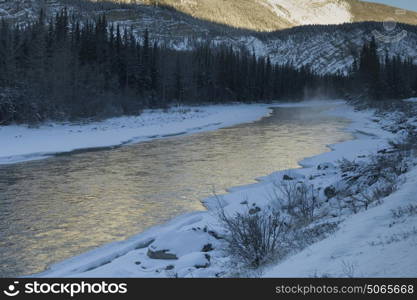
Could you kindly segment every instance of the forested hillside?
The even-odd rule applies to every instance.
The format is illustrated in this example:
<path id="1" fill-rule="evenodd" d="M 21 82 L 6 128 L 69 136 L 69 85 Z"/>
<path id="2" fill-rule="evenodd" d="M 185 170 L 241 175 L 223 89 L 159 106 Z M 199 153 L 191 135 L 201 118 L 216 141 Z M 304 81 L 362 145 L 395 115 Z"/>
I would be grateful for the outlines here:
<path id="1" fill-rule="evenodd" d="M 99 118 L 140 113 L 143 108 L 166 107 L 174 103 L 191 104 L 238 102 L 251 102 L 292 101 L 315 98 L 359 97 L 377 99 L 410 97 L 416 95 L 417 85 L 417 70 L 412 60 L 399 57 L 379 57 L 376 40 L 365 44 L 360 54 L 356 58 L 349 74 L 339 75 L 322 75 L 305 67 L 272 63 L 270 58 L 244 49 L 239 50 L 229 45 L 210 42 L 195 43 L 191 50 L 176 50 L 159 44 L 157 40 L 150 38 L 148 30 L 143 27 L 142 36 L 138 39 L 133 31 L 108 22 L 105 15 L 92 19 L 83 19 L 82 23 L 73 15 L 64 9 L 53 18 L 46 18 L 42 11 L 36 21 L 28 25 L 13 25 L 2 19 L 0 29 L 0 124 L 40 122 L 47 119 L 68 120 L 87 118 Z"/>
<path id="2" fill-rule="evenodd" d="M 259 57 L 247 51 L 237 51 L 228 46 L 205 43 L 199 44 L 191 51 L 177 51 L 161 46 L 156 42 L 150 43 L 148 31 L 144 28 L 142 42 L 138 41 L 130 31 L 108 23 L 104 16 L 81 23 L 70 16 L 66 10 L 62 10 L 55 18 L 47 21 L 44 15 L 40 15 L 38 20 L 29 26 L 12 26 L 3 20 L 0 29 L 0 85 L 2 90 L 0 101 L 0 123 L 5 124 L 13 122 L 40 121 L 50 118 L 63 120 L 69 119 L 111 116 L 125 114 L 137 114 L 144 108 L 165 106 L 172 103 L 221 103 L 233 101 L 271 101 L 275 99 L 302 99 L 306 90 L 319 86 L 321 90 L 332 85 L 331 81 L 337 77 L 320 77 L 313 74 L 306 68 L 296 69 L 289 66 L 279 66 L 271 64 L 269 58 Z"/>
<path id="3" fill-rule="evenodd" d="M 0 18 L 12 23 L 24 25 L 37 19 L 40 9 L 44 9 L 47 18 L 52 17 L 63 8 L 67 8 L 68 12 L 81 20 L 92 19 L 105 14 L 109 23 L 118 24 L 123 32 L 125 27 L 132 31 L 137 39 L 142 39 L 145 27 L 149 30 L 150 39 L 173 49 L 192 50 L 196 41 L 208 41 L 231 45 L 235 48 L 255 49 L 258 56 L 270 57 L 272 63 L 283 65 L 291 64 L 297 67 L 305 66 L 322 75 L 328 74 L 347 73 L 364 43 L 369 41 L 374 34 L 395 38 L 406 33 L 406 37 L 395 43 L 378 43 L 378 53 L 383 56 L 387 52 L 391 57 L 399 55 L 404 59 L 411 57 L 417 64 L 417 26 L 408 25 L 417 23 L 417 14 L 409 11 L 403 11 L 399 15 L 394 7 L 352 0 L 317 0 L 313 1 L 301 0 L 247 0 L 243 1 L 193 0 L 189 1 L 173 0 L 135 0 L 0 0 Z M 387 31 L 382 21 L 395 20 L 398 24 L 394 29 Z M 348 18 L 340 12 L 348 9 Z"/>

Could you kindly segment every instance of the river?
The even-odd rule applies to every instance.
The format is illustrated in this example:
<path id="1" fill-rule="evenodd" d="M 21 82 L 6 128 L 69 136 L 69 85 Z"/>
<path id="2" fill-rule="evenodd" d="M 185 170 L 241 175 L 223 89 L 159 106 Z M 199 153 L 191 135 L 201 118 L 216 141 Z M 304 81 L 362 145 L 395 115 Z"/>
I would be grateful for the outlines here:
<path id="1" fill-rule="evenodd" d="M 124 239 L 182 213 L 205 209 L 200 201 L 214 192 L 222 194 L 230 187 L 254 183 L 256 178 L 267 175 L 275 171 L 297 167 L 300 160 L 329 150 L 326 145 L 352 139 L 351 135 L 342 129 L 349 124 L 348 120 L 328 115 L 322 112 L 330 107 L 306 107 L 274 108 L 272 115 L 257 122 L 196 134 L 149 141 L 117 148 L 61 155 L 43 160 L 0 166 L 0 276 L 22 276 L 42 271 L 49 265 L 109 242 Z"/>

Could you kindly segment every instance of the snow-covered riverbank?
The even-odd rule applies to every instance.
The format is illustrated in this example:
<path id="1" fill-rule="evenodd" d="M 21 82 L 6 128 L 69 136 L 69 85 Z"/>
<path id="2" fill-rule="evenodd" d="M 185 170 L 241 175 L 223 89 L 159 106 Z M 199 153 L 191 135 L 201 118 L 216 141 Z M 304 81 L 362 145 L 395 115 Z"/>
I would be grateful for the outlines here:
<path id="1" fill-rule="evenodd" d="M 194 107 L 180 107 L 172 108 L 166 111 L 160 110 L 146 110 L 139 116 L 113 118 L 98 122 L 83 124 L 60 124 L 54 123 L 44 124 L 37 128 L 29 128 L 23 125 L 15 126 L 0 126 L 0 164 L 8 164 L 37 159 L 45 158 L 56 153 L 68 152 L 76 150 L 93 148 L 108 147 L 150 140 L 154 139 L 218 129 L 243 123 L 255 121 L 269 114 L 270 110 L 267 105 L 218 105 Z"/>
<path id="2" fill-rule="evenodd" d="M 340 229 L 326 239 L 316 243 L 278 264 L 267 269 L 263 276 L 268 277 L 397 277 L 415 278 L 417 274 L 417 259 L 416 255 L 417 243 L 417 167 L 406 175 L 406 182 L 398 191 L 384 199 L 383 204 L 351 216 L 340 224 Z"/>
<path id="3" fill-rule="evenodd" d="M 152 228 L 125 241 L 112 243 L 54 265 L 47 271 L 35 276 L 46 277 L 168 277 L 172 276 L 187 277 L 215 277 L 227 275 L 229 258 L 224 255 L 224 242 L 221 238 L 222 229 L 213 210 L 219 204 L 215 198 L 205 199 L 209 212 L 196 212 L 180 216 L 169 222 Z M 390 219 L 391 209 L 397 209 L 416 200 L 415 170 L 405 175 L 411 180 L 406 185 L 386 199 L 383 204 L 352 216 L 339 216 L 336 222 L 341 224 L 338 231 L 322 241 L 314 244 L 280 263 L 277 267 L 271 266 L 266 270 L 265 276 L 348 276 L 350 271 L 356 276 L 416 276 L 417 260 L 412 250 L 417 238 L 415 234 L 416 216 L 411 214 L 408 218 L 400 217 L 400 226 L 391 226 L 397 222 Z M 335 181 L 335 177 L 341 176 L 331 167 L 341 158 L 366 160 L 367 155 L 388 147 L 388 142 L 396 137 L 393 133 L 383 130 L 392 120 L 377 119 L 371 111 L 354 112 L 352 107 L 342 104 L 328 113 L 352 119 L 351 125 L 346 129 L 355 134 L 356 139 L 330 146 L 334 150 L 311 158 L 307 158 L 300 163 L 305 168 L 274 173 L 261 179 L 258 184 L 230 189 L 230 193 L 221 197 L 221 201 L 227 213 L 242 211 L 243 207 L 265 207 L 271 200 L 270 196 L 274 188 L 274 182 L 286 175 L 296 178 L 309 178 L 317 185 L 324 187 Z M 388 232 L 391 236 L 405 236 L 398 244 L 388 237 Z M 350 237 L 344 245 L 338 244 L 345 233 Z M 376 251 L 381 253 L 381 258 L 376 258 Z M 325 164 L 331 168 L 320 168 Z M 382 236 L 386 231 L 387 237 Z M 398 252 L 402 257 L 397 257 Z M 293 260 L 298 257 L 297 262 Z"/>
<path id="4" fill-rule="evenodd" d="M 264 277 L 404 277 L 415 278 L 417 274 L 417 258 L 415 254 L 417 247 L 417 164 L 415 154 L 403 160 L 407 162 L 405 169 L 409 171 L 399 176 L 400 180 L 395 185 L 395 191 L 388 196 L 381 199 L 379 205 L 346 217 L 340 224 L 338 230 L 327 238 L 312 245 L 265 270 Z M 379 149 L 381 154 L 390 153 L 391 145 L 385 144 L 389 140 L 402 140 L 406 129 L 414 131 L 415 136 L 417 125 L 417 118 L 414 113 L 412 117 L 397 113 L 386 113 L 377 117 L 370 115 L 372 122 L 361 128 L 360 123 L 354 122 L 358 136 L 357 140 L 335 146 L 336 151 L 328 155 L 337 155 L 346 144 L 359 143 L 366 140 L 366 135 L 371 136 L 369 145 L 364 144 L 363 152 L 356 152 L 357 147 L 347 147 L 343 156 L 352 159 L 369 159 L 366 152 L 374 153 Z M 404 100 L 417 106 L 417 99 L 413 98 Z M 380 131 L 380 128 L 386 128 L 395 133 Z M 307 161 L 318 163 L 314 158 Z M 371 145 L 373 140 L 375 144 Z"/>

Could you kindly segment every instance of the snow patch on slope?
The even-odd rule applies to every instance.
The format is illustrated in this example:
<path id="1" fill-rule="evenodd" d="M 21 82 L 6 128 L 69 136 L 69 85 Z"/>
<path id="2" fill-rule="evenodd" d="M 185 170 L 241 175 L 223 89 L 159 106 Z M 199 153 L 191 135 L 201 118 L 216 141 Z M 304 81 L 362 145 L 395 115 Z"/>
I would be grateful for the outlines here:
<path id="1" fill-rule="evenodd" d="M 267 0 L 267 2 L 277 16 L 288 20 L 296 25 L 325 24 L 340 24 L 350 22 L 352 18 L 349 5 L 346 3 L 338 1 L 326 0 L 300 0 L 296 1 L 290 0 Z"/>

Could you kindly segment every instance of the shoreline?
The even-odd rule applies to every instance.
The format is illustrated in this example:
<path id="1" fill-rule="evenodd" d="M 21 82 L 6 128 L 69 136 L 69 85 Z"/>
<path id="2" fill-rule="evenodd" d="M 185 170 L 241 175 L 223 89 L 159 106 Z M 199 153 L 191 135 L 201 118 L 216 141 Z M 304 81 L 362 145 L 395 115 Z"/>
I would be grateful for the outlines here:
<path id="1" fill-rule="evenodd" d="M 141 257 L 148 262 L 146 267 L 142 264 L 143 270 L 134 273 L 130 270 L 125 270 L 124 276 L 143 277 L 158 277 L 158 272 L 153 272 L 149 269 L 160 269 L 162 265 L 167 265 L 169 261 L 162 259 L 146 259 L 149 248 L 155 244 L 158 249 L 171 249 L 179 246 L 169 236 L 175 235 L 180 240 L 189 242 L 189 252 L 195 256 L 194 260 L 187 257 L 187 249 L 179 249 L 179 252 L 183 251 L 191 265 L 197 263 L 193 260 L 203 262 L 202 256 L 198 257 L 195 253 L 202 243 L 213 242 L 211 238 L 204 238 L 193 245 L 192 241 L 200 239 L 200 234 L 189 236 L 190 230 L 194 230 L 215 223 L 213 212 L 215 207 L 213 196 L 202 200 L 208 211 L 188 213 L 177 217 L 165 223 L 150 228 L 139 234 L 122 241 L 110 243 L 52 265 L 45 271 L 27 277 L 51 277 L 55 276 L 62 277 L 70 276 L 83 277 L 111 277 L 121 273 L 127 260 L 131 263 L 132 256 Z M 352 133 L 354 139 L 326 146 L 330 151 L 299 161 L 300 168 L 281 171 L 259 178 L 257 183 L 239 187 L 231 187 L 226 195 L 222 195 L 222 201 L 229 211 L 238 211 L 241 200 L 245 197 L 256 200 L 257 195 L 265 193 L 274 178 L 287 174 L 309 174 L 315 165 L 326 162 L 334 162 L 342 157 L 371 152 L 385 145 L 388 140 L 387 132 L 371 121 L 374 112 L 368 111 L 355 112 L 351 106 L 344 104 L 323 113 L 348 118 L 351 122 L 344 130 Z M 378 139 L 380 143 L 369 142 L 370 139 Z M 216 267 L 211 273 L 213 274 L 219 271 Z M 359 133 L 367 130 L 368 134 Z M 274 103 L 268 107 L 275 107 Z M 351 149 L 362 150 L 357 152 Z M 184 239 L 180 238 L 184 234 Z"/>
<path id="2" fill-rule="evenodd" d="M 161 109 L 145 110 L 140 116 L 125 116 L 107 119 L 102 121 L 83 124 L 73 123 L 56 123 L 52 122 L 44 123 L 36 128 L 31 128 L 26 125 L 16 125 L 0 126 L 0 141 L 7 146 L 0 148 L 0 166 L 50 158 L 56 156 L 90 151 L 110 149 L 153 140 L 180 136 L 216 130 L 241 124 L 255 122 L 270 115 L 272 107 L 293 107 L 321 105 L 325 103 L 342 104 L 344 100 L 335 100 L 333 101 L 311 101 L 290 103 L 252 104 L 237 104 L 171 107 L 167 112 Z"/>
<path id="3" fill-rule="evenodd" d="M 161 109 L 153 110 L 145 110 L 140 116 L 126 116 L 108 119 L 98 122 L 84 124 L 70 123 L 45 123 L 36 128 L 30 128 L 25 125 L 18 125 L 0 126 L 0 140 L 5 146 L 0 148 L 0 165 L 8 165 L 30 161 L 44 159 L 56 156 L 100 149 L 108 149 L 157 139 L 174 137 L 215 130 L 240 124 L 254 122 L 268 116 L 271 112 L 270 105 L 266 104 L 231 104 L 227 105 L 187 106 L 169 108 L 168 112 Z"/>

